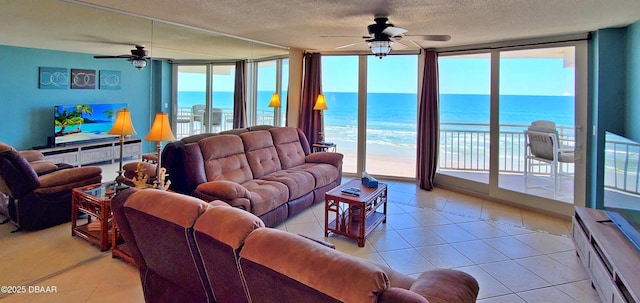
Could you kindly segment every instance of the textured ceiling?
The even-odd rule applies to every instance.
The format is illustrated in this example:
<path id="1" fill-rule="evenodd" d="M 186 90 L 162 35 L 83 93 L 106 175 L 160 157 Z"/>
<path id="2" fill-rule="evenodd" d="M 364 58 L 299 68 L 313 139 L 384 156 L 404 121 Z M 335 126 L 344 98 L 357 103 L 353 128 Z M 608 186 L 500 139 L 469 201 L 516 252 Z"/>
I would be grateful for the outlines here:
<path id="1" fill-rule="evenodd" d="M 449 47 L 518 39 L 582 33 L 602 28 L 625 26 L 640 19 L 640 1 L 636 0 L 382 0 L 285 0 L 257 1 L 235 0 L 88 0 L 80 1 L 0 0 L 0 19 L 4 20 L 0 32 L 0 44 L 75 51 L 99 54 L 116 55 L 127 53 L 134 44 L 143 44 L 152 49 L 152 55 L 160 58 L 227 60 L 243 58 L 260 58 L 286 54 L 289 48 L 317 51 L 336 51 L 336 47 L 360 41 L 360 37 L 367 34 L 366 26 L 372 23 L 375 15 L 386 15 L 395 26 L 407 29 L 409 35 L 446 34 L 453 36 L 449 42 L 414 41 L 424 48 Z M 337 50 L 343 52 L 367 51 L 366 43 Z M 408 49 L 417 49 L 416 45 L 406 40 Z M 346 37 L 326 37 L 322 36 L 350 36 Z"/>

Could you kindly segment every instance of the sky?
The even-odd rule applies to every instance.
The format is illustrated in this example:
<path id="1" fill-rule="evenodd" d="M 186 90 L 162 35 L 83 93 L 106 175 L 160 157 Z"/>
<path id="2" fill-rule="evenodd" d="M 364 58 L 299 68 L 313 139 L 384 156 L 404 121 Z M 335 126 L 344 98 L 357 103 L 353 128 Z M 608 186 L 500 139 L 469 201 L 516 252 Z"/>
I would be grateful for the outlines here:
<path id="1" fill-rule="evenodd" d="M 502 58 L 500 64 L 501 68 L 500 93 L 508 95 L 574 96 L 574 68 L 564 68 L 563 58 Z M 490 59 L 478 57 L 441 57 L 439 60 L 440 94 L 490 94 Z M 390 55 L 381 59 L 373 56 L 368 56 L 368 91 L 374 93 L 417 93 L 417 55 L 395 56 Z M 358 56 L 324 56 L 322 60 L 323 78 L 322 88 L 324 92 L 356 92 L 358 83 Z M 203 74 L 180 73 L 179 91 L 204 91 L 205 81 Z M 258 75 L 258 91 L 275 91 L 275 65 L 260 67 Z M 232 91 L 234 86 L 234 72 L 229 75 L 214 75 L 214 91 Z"/>

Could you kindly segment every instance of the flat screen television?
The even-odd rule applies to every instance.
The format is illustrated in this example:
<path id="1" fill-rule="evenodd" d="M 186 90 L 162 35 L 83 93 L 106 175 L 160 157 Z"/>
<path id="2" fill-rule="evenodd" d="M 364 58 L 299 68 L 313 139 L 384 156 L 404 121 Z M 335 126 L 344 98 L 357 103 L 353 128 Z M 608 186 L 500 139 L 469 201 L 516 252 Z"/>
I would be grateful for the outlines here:
<path id="1" fill-rule="evenodd" d="M 604 207 L 605 211 L 611 220 L 639 250 L 640 247 L 640 144 L 629 139 L 610 132 L 606 132 L 605 146 L 604 185 Z"/>
<path id="2" fill-rule="evenodd" d="M 111 140 L 118 137 L 107 133 L 112 127 L 118 112 L 121 108 L 126 108 L 128 104 L 120 103 L 114 104 L 84 104 L 62 105 L 54 106 L 54 137 L 56 146 L 74 144 L 99 140 Z"/>

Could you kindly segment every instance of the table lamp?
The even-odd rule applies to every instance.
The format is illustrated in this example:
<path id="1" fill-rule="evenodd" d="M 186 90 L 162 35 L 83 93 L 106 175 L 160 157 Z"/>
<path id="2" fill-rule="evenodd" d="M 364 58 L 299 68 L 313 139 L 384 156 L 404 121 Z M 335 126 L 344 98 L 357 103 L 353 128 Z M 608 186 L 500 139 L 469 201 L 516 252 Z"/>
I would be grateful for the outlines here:
<path id="1" fill-rule="evenodd" d="M 159 179 L 159 174 L 161 166 L 161 141 L 174 141 L 176 140 L 172 132 L 168 118 L 168 113 L 157 113 L 153 123 L 150 131 L 144 139 L 148 141 L 153 141 L 157 142 L 157 149 L 158 155 L 157 170 L 156 175 Z"/>
<path id="2" fill-rule="evenodd" d="M 318 110 L 320 111 L 321 119 L 323 120 L 322 114 L 324 110 L 327 110 L 328 108 L 325 97 L 323 94 L 319 94 L 315 103 L 313 110 Z M 320 142 L 324 142 L 324 132 L 323 134 L 324 123 L 322 123 L 322 128 L 319 133 L 319 138 Z"/>
<path id="3" fill-rule="evenodd" d="M 118 175 L 115 180 L 117 184 L 116 190 L 119 190 L 127 186 L 123 186 L 124 177 L 123 174 L 123 146 L 124 136 L 136 134 L 136 132 L 132 124 L 130 111 L 124 108 L 117 113 L 116 119 L 112 128 L 107 134 L 117 135 L 119 136 L 120 150 L 119 166 Z"/>

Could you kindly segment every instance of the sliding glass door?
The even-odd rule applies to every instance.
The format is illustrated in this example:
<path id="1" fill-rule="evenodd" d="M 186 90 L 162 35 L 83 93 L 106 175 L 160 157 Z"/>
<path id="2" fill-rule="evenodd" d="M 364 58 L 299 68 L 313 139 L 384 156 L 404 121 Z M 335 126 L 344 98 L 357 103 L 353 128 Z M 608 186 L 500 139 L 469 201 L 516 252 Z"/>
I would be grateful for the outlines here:
<path id="1" fill-rule="evenodd" d="M 439 173 L 486 184 L 489 184 L 490 152 L 490 104 L 491 64 L 490 53 L 479 53 L 472 55 L 441 56 L 439 59 L 440 125 Z"/>
<path id="2" fill-rule="evenodd" d="M 584 174 L 578 180 L 575 173 L 582 174 L 585 168 L 578 165 L 584 152 L 579 143 L 587 139 L 577 131 L 586 121 L 586 77 L 580 75 L 585 72 L 586 60 L 586 43 L 565 43 L 556 45 L 498 50 L 468 54 L 441 54 L 439 59 L 440 103 L 440 150 L 438 183 L 533 207 L 540 207 L 564 213 L 569 211 L 576 200 L 575 193 L 582 192 L 585 183 Z M 540 142 L 546 145 L 547 153 L 539 156 Z"/>

